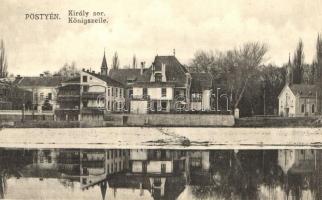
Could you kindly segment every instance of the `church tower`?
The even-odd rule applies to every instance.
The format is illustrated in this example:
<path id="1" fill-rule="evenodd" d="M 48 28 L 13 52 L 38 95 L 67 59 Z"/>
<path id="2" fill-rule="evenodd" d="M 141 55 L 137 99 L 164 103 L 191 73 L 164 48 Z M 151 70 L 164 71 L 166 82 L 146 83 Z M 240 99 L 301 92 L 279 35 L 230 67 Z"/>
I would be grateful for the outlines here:
<path id="1" fill-rule="evenodd" d="M 101 75 L 107 76 L 108 74 L 108 70 L 106 58 L 105 54 L 105 50 L 104 49 L 104 54 L 101 66 Z"/>
<path id="2" fill-rule="evenodd" d="M 288 63 L 286 67 L 286 83 L 287 85 L 291 85 L 293 82 L 293 71 L 291 62 L 290 57 L 290 53 L 289 55 L 289 59 Z"/>

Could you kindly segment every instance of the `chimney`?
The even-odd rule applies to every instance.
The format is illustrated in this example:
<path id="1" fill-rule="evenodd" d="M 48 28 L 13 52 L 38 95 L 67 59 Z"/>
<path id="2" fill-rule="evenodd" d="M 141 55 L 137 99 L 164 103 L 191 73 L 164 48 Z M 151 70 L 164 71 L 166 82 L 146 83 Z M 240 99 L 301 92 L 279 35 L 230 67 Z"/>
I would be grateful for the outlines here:
<path id="1" fill-rule="evenodd" d="M 166 82 L 166 65 L 163 63 L 162 62 L 161 68 L 162 78 L 162 82 Z"/>
<path id="2" fill-rule="evenodd" d="M 176 50 L 174 49 L 173 49 L 173 54 L 174 58 L 176 54 Z"/>

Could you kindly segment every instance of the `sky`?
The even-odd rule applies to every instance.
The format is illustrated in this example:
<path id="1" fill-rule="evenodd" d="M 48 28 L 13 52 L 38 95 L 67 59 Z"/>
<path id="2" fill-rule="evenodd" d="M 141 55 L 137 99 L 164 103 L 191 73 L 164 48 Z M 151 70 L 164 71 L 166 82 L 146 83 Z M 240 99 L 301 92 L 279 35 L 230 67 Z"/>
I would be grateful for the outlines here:
<path id="1" fill-rule="evenodd" d="M 300 38 L 304 41 L 305 62 L 311 63 L 315 53 L 315 44 L 318 32 L 322 32 L 322 0 L 272 0 L 268 1 L 260 0 L 236 0 L 232 1 L 222 0 L 139 0 L 135 1 L 85 0 L 35 0 L 31 1 L 13 0 L 2 0 L 0 8 L 0 38 L 4 39 L 7 56 L 9 73 L 30 76 L 38 75 L 42 72 L 47 70 L 55 72 L 66 63 L 75 62 L 78 68 L 90 68 L 98 71 L 100 67 L 105 48 L 108 64 L 110 67 L 114 51 L 118 52 L 121 67 L 130 65 L 135 54 L 139 62 L 146 61 L 148 67 L 156 55 L 172 55 L 174 48 L 177 57 L 182 64 L 188 64 L 193 58 L 195 51 L 200 50 L 224 51 L 240 46 L 246 42 L 259 41 L 267 44 L 269 48 L 265 62 L 280 65 L 287 62 L 289 53 L 292 55 Z M 68 24 L 68 10 L 85 10 L 90 12 L 97 11 L 104 12 L 109 20 L 107 24 Z M 58 13 L 61 19 L 44 21 L 25 20 L 25 15 L 30 13 Z"/>

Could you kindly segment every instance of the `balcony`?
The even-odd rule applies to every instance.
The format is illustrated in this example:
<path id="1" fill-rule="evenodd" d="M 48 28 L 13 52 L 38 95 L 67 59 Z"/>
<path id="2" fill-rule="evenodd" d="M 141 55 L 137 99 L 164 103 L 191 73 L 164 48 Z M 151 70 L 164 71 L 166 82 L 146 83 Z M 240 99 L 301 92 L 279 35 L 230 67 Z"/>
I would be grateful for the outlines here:
<path id="1" fill-rule="evenodd" d="M 103 92 L 83 92 L 82 97 L 82 99 L 92 99 L 105 98 L 105 93 Z"/>

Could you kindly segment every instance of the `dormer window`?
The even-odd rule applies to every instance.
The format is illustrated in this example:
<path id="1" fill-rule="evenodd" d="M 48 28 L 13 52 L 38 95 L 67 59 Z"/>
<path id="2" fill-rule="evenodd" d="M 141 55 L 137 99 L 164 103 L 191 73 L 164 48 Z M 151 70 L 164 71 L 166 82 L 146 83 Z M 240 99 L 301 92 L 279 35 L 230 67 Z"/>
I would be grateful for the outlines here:
<path id="1" fill-rule="evenodd" d="M 162 82 L 162 74 L 158 73 L 156 73 L 155 76 L 155 82 Z"/>

